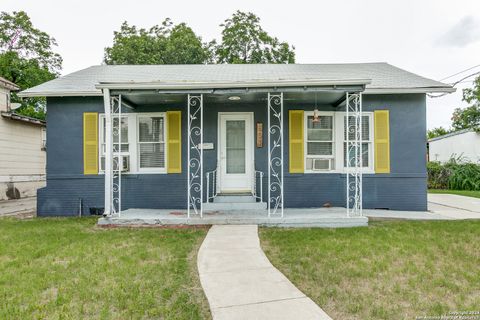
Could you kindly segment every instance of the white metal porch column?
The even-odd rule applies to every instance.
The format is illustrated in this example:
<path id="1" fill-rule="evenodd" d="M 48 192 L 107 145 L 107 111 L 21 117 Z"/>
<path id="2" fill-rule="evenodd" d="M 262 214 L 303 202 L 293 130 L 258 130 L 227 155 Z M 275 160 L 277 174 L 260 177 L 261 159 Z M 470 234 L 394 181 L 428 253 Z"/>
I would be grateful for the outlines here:
<path id="1" fill-rule="evenodd" d="M 188 114 L 188 135 L 187 158 L 187 174 L 188 178 L 187 187 L 188 198 L 187 207 L 188 217 L 189 219 L 192 213 L 203 217 L 203 134 L 203 94 L 192 95 L 188 93 Z"/>
<path id="2" fill-rule="evenodd" d="M 109 89 L 103 89 L 104 102 L 105 122 L 105 170 L 104 209 L 104 216 L 120 216 L 121 210 L 121 169 L 122 165 L 121 152 L 121 143 L 122 139 L 121 134 L 121 122 L 122 112 L 121 107 L 122 99 L 121 95 L 114 97 L 110 95 Z"/>
<path id="3" fill-rule="evenodd" d="M 362 133 L 362 95 L 359 93 L 350 93 L 346 92 L 346 122 L 345 124 L 346 146 L 346 204 L 347 216 L 362 216 L 363 203 L 362 187 L 363 183 L 362 170 L 363 166 Z"/>
<path id="4" fill-rule="evenodd" d="M 273 215 L 283 217 L 284 207 L 284 188 L 283 147 L 283 93 L 268 93 L 267 111 L 268 117 L 268 122 L 267 126 L 268 132 L 268 200 L 268 216 L 271 217 Z"/>

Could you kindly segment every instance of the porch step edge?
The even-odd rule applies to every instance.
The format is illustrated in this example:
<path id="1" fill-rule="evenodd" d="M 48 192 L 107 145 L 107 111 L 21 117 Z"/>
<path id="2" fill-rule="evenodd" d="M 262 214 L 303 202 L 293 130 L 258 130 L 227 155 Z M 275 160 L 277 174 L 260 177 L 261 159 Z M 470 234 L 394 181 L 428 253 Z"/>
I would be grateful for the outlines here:
<path id="1" fill-rule="evenodd" d="M 203 206 L 203 210 L 207 211 L 230 210 L 266 210 L 267 208 L 267 203 L 265 202 L 216 202 L 212 203 L 204 203 Z"/>
<path id="2" fill-rule="evenodd" d="M 257 198 L 253 197 L 250 193 L 250 195 L 219 195 L 213 199 L 214 203 L 255 203 Z"/>

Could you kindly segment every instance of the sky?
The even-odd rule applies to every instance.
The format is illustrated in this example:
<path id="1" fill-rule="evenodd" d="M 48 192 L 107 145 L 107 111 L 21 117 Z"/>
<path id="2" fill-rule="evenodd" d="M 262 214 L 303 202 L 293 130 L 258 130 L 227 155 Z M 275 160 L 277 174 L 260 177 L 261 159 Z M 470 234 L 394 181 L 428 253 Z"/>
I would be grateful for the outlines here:
<path id="1" fill-rule="evenodd" d="M 49 0 L 0 0 L 0 10 L 9 12 L 23 10 L 29 15 L 35 27 L 47 32 L 57 40 L 59 46 L 54 49 L 63 57 L 62 75 L 102 63 L 104 48 L 112 45 L 113 33 L 125 21 L 138 26 L 147 28 L 160 23 L 168 17 L 176 23 L 185 22 L 205 41 L 220 39 L 221 23 L 237 10 L 253 12 L 260 17 L 262 27 L 270 34 L 295 46 L 296 63 L 387 62 L 396 66 L 432 79 L 440 80 L 473 66 L 477 67 L 456 76 L 446 79 L 445 82 L 453 82 L 475 72 L 480 72 L 480 0 L 394 0 L 338 0 L 334 1 L 316 0 L 297 0 L 289 2 L 277 0 L 253 0 L 231 1 L 226 0 L 166 1 L 73 0 L 69 1 Z M 457 92 L 438 98 L 427 98 L 427 127 L 450 126 L 452 111 L 457 107 L 467 106 L 462 100 L 462 89 L 471 86 L 471 78 L 457 86 Z"/>

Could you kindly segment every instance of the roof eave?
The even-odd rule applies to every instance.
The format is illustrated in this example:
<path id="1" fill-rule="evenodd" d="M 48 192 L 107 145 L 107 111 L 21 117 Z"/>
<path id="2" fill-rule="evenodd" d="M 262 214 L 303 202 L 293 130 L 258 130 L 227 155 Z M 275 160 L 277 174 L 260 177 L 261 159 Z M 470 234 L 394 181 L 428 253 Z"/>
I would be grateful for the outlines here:
<path id="1" fill-rule="evenodd" d="M 432 87 L 410 88 L 369 88 L 367 87 L 364 92 L 364 94 L 394 94 L 417 93 L 452 93 L 456 91 L 456 88 L 450 87 Z"/>
<path id="2" fill-rule="evenodd" d="M 46 126 L 46 121 L 26 116 L 18 114 L 11 112 L 1 112 L 1 116 L 16 121 L 20 121 L 26 123 L 35 125 Z"/>
<path id="3" fill-rule="evenodd" d="M 250 88 L 273 87 L 288 87 L 321 86 L 350 85 L 367 85 L 371 83 L 371 79 L 356 79 L 334 80 L 319 80 L 314 79 L 310 80 L 288 80 L 266 81 L 230 82 L 187 82 L 173 83 L 151 82 L 101 82 L 95 86 L 98 89 L 136 89 L 178 90 L 199 89 L 214 89 L 237 88 Z"/>
<path id="4" fill-rule="evenodd" d="M 22 98 L 39 97 L 74 97 L 97 96 L 102 96 L 102 92 L 99 90 L 95 90 L 97 91 L 54 91 L 32 92 L 27 92 L 23 91 L 19 93 L 18 92 L 18 96 Z"/>

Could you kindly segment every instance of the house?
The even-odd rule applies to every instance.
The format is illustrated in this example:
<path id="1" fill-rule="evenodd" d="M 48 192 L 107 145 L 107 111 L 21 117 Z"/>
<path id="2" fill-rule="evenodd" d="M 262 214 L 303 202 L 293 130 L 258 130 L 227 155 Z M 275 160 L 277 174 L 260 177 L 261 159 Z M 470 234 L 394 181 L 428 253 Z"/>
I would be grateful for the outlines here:
<path id="1" fill-rule="evenodd" d="M 441 136 L 433 138 L 428 140 L 429 146 L 429 161 L 438 161 L 444 163 L 453 158 L 468 162 L 480 163 L 480 134 L 473 129 L 464 129 Z"/>
<path id="2" fill-rule="evenodd" d="M 45 186 L 45 169 L 46 163 L 45 140 L 46 136 L 45 129 L 45 122 L 40 120 L 31 118 L 17 114 L 12 110 L 12 105 L 10 101 L 10 92 L 20 90 L 14 83 L 0 77 L 0 200 L 7 200 L 31 197 L 36 197 L 37 189 Z"/>
<path id="3" fill-rule="evenodd" d="M 268 211 L 269 216 L 283 215 L 283 208 L 346 207 L 349 214 L 361 214 L 362 208 L 380 208 L 396 210 L 427 210 L 426 175 L 426 92 L 454 92 L 452 86 L 419 76 L 385 63 L 358 63 L 351 64 L 227 65 L 108 65 L 93 66 L 23 91 L 20 95 L 24 97 L 46 97 L 48 108 L 47 186 L 38 191 L 38 215 L 72 215 L 103 211 L 106 216 L 117 215 L 128 209 L 187 209 L 189 216 L 202 216 L 203 211 L 247 208 Z"/>

